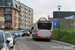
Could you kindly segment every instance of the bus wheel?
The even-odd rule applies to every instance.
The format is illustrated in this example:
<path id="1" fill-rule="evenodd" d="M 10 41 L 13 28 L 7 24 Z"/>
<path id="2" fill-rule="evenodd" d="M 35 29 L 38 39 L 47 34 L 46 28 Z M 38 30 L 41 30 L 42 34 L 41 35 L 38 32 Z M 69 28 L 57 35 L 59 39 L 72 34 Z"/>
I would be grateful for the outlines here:
<path id="1" fill-rule="evenodd" d="M 33 35 L 32 38 L 33 39 L 34 39 Z"/>
<path id="2" fill-rule="evenodd" d="M 35 41 L 37 40 L 35 39 L 37 38 L 33 37 Z"/>
<path id="3" fill-rule="evenodd" d="M 32 39 L 34 39 L 34 36 L 32 34 Z"/>
<path id="4" fill-rule="evenodd" d="M 49 38 L 48 41 L 51 41 Z"/>

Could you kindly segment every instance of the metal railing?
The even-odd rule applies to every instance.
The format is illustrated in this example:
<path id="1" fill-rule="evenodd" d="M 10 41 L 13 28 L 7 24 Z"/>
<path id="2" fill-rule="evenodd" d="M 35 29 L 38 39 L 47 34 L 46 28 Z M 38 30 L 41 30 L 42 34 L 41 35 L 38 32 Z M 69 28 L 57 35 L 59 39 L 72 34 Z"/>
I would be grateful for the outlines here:
<path id="1" fill-rule="evenodd" d="M 58 20 L 60 21 L 58 26 L 58 21 L 57 24 L 57 29 L 59 25 L 60 29 L 65 29 L 74 30 L 75 28 L 75 19 L 66 19 L 64 20 Z"/>

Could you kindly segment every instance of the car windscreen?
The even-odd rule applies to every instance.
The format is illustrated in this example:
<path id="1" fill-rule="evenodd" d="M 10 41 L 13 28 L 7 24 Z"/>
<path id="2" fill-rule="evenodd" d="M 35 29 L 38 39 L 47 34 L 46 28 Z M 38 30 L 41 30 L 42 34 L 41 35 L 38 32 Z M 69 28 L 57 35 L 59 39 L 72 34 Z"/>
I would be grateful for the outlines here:
<path id="1" fill-rule="evenodd" d="M 51 30 L 52 24 L 53 23 L 38 23 L 38 29 L 44 29 Z"/>
<path id="2" fill-rule="evenodd" d="M 17 33 L 17 31 L 12 32 L 15 33 Z"/>
<path id="3" fill-rule="evenodd" d="M 6 33 L 4 34 L 8 37 L 10 37 L 12 36 L 8 33 Z"/>
<path id="4" fill-rule="evenodd" d="M 21 31 L 18 32 L 21 33 Z"/>
<path id="5" fill-rule="evenodd" d="M 21 33 L 19 31 L 16 33 Z"/>
<path id="6" fill-rule="evenodd" d="M 3 33 L 0 32 L 0 43 L 3 43 L 4 42 Z"/>

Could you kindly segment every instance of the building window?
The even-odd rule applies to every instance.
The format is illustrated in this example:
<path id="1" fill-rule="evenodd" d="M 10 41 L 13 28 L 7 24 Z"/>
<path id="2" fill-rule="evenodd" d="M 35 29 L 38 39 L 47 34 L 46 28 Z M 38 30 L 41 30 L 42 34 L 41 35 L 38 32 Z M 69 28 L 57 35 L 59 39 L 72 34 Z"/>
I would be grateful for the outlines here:
<path id="1" fill-rule="evenodd" d="M 15 4 L 15 7 L 18 8 L 17 4 Z"/>
<path id="2" fill-rule="evenodd" d="M 25 21 L 26 23 L 26 20 Z"/>
<path id="3" fill-rule="evenodd" d="M 28 11 L 31 12 L 31 9 Z"/>
<path id="4" fill-rule="evenodd" d="M 5 22 L 5 26 L 8 27 L 12 27 L 11 22 Z"/>
<path id="5" fill-rule="evenodd" d="M 31 22 L 29 21 L 28 21 L 29 23 Z"/>
<path id="6" fill-rule="evenodd" d="M 5 22 L 6 25 L 11 25 L 11 22 Z"/>
<path id="7" fill-rule="evenodd" d="M 5 13 L 11 13 L 11 9 L 9 8 L 5 8 Z"/>
<path id="8" fill-rule="evenodd" d="M 6 6 L 11 6 L 11 2 L 6 2 Z"/>
<path id="9" fill-rule="evenodd" d="M 26 8 L 25 9 L 26 11 Z"/>
<path id="10" fill-rule="evenodd" d="M 15 28 L 16 26 L 16 21 L 15 23 Z"/>
<path id="11" fill-rule="evenodd" d="M 25 25 L 26 27 L 26 24 Z"/>
<path id="12" fill-rule="evenodd" d="M 16 21 L 16 17 L 15 15 L 15 19 Z"/>
<path id="13" fill-rule="evenodd" d="M 16 15 L 16 11 L 15 9 L 15 13 Z"/>
<path id="14" fill-rule="evenodd" d="M 31 17 L 28 18 L 31 19 Z"/>
<path id="15" fill-rule="evenodd" d="M 31 25 L 28 26 L 31 27 Z"/>
<path id="16" fill-rule="evenodd" d="M 21 10 L 21 7 L 18 8 Z"/>
<path id="17" fill-rule="evenodd" d="M 26 16 L 25 17 L 26 19 Z"/>
<path id="18" fill-rule="evenodd" d="M 18 16 L 18 21 L 20 21 L 20 18 Z"/>
<path id="19" fill-rule="evenodd" d="M 13 19 L 9 16 L 11 15 L 5 15 L 5 20 L 11 20 Z"/>

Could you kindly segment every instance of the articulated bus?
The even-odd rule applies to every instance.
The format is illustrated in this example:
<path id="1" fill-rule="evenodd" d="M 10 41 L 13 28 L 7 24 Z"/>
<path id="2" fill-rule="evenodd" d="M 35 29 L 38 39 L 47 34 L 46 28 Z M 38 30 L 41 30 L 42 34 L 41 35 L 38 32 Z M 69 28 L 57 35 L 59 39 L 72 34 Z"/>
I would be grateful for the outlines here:
<path id="1" fill-rule="evenodd" d="M 38 21 L 37 23 L 33 24 L 32 31 L 32 38 L 35 39 L 48 39 L 50 41 L 52 39 L 53 33 L 53 23 L 49 21 Z"/>

